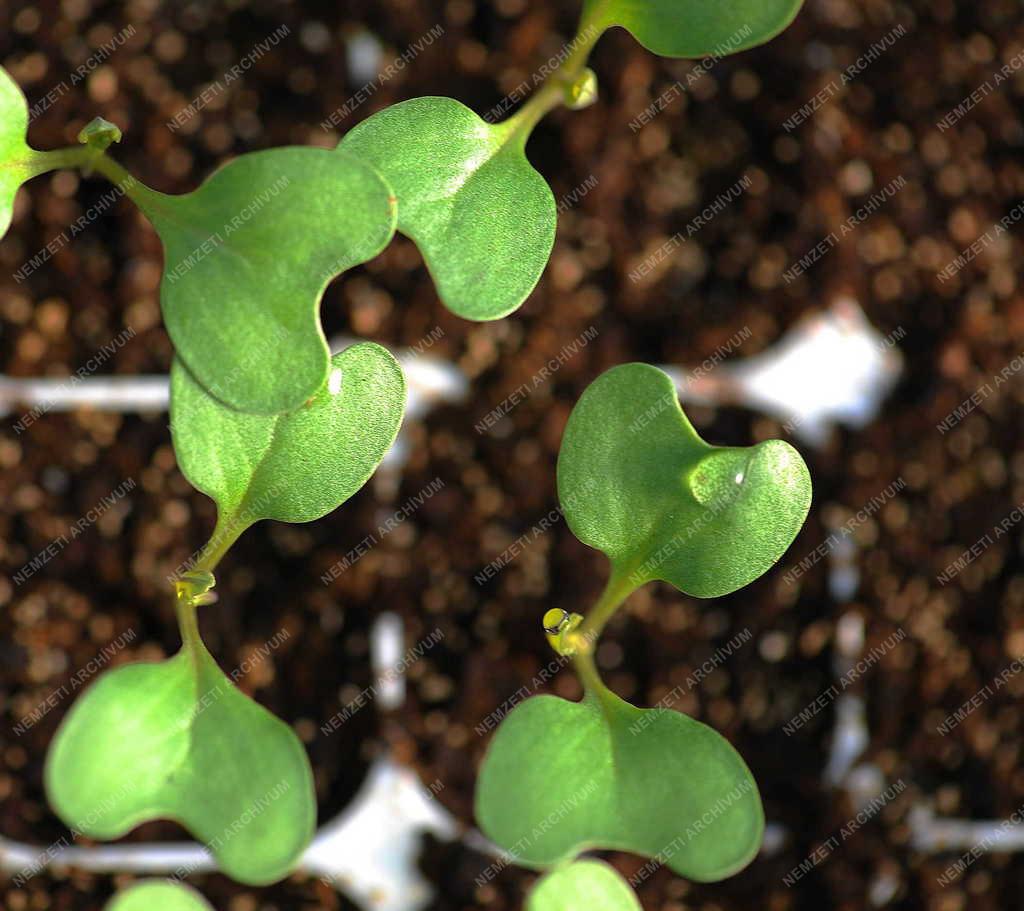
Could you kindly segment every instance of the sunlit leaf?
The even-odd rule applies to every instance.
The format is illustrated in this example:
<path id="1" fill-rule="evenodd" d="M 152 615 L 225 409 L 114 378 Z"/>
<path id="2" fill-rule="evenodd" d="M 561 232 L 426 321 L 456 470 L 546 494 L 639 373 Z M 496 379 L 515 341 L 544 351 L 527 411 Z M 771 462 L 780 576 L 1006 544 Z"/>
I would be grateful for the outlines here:
<path id="1" fill-rule="evenodd" d="M 118 893 L 105 906 L 103 911 L 213 911 L 212 907 L 196 890 L 180 883 L 163 880 L 149 880 L 137 883 Z"/>
<path id="2" fill-rule="evenodd" d="M 782 440 L 769 440 L 750 447 L 714 447 L 703 441 L 683 414 L 671 379 L 664 372 L 646 364 L 626 364 L 607 371 L 589 386 L 573 410 L 564 435 L 558 463 L 558 490 L 569 526 L 581 541 L 604 552 L 611 560 L 614 573 L 639 585 L 651 580 L 665 580 L 683 592 L 700 597 L 715 597 L 734 591 L 762 575 L 781 557 L 801 528 L 811 501 L 810 475 L 798 452 Z"/>
<path id="3" fill-rule="evenodd" d="M 50 804 L 69 827 L 87 837 L 106 840 L 117 839 L 147 820 L 165 818 L 179 821 L 214 854 L 221 869 L 240 882 L 263 885 L 287 875 L 310 841 L 315 827 L 316 807 L 310 764 L 299 740 L 292 729 L 234 687 L 198 641 L 164 662 L 132 664 L 103 674 L 72 707 L 53 739 L 45 768 L 46 789 Z"/>
<path id="4" fill-rule="evenodd" d="M 627 882 L 607 863 L 594 860 L 582 860 L 553 871 L 542 878 L 530 892 L 526 905 L 526 911 L 643 911 L 639 901 Z"/>
<path id="5" fill-rule="evenodd" d="M 306 404 L 292 412 L 270 416 L 247 414 L 231 410 L 210 396 L 179 361 L 173 366 L 171 386 L 171 419 L 175 450 L 181 470 L 193 485 L 216 500 L 221 521 L 248 524 L 266 518 L 290 522 L 309 522 L 330 512 L 360 489 L 376 468 L 397 435 L 404 409 L 405 385 L 400 366 L 390 352 L 375 343 L 359 343 L 333 356 L 327 380 Z"/>
<path id="6" fill-rule="evenodd" d="M 336 275 L 377 255 L 393 237 L 396 205 L 388 187 L 372 168 L 351 156 L 314 148 L 289 147 L 243 155 L 222 168 L 192 193 L 174 197 L 148 191 L 137 200 L 162 238 L 166 255 L 161 297 L 165 321 L 178 355 L 201 384 L 228 405 L 252 413 L 271 414 L 299 407 L 324 384 L 330 354 L 319 322 L 319 305 L 325 286 Z"/>
<path id="7" fill-rule="evenodd" d="M 606 690 L 600 696 L 589 691 L 580 704 L 545 695 L 530 698 L 515 708 L 503 721 L 489 746 L 477 784 L 476 815 L 484 833 L 523 865 L 554 865 L 590 848 L 625 850 L 655 859 L 682 875 L 698 881 L 713 881 L 736 873 L 755 856 L 763 836 L 763 813 L 757 787 L 745 763 L 731 745 L 711 728 L 673 710 L 634 708 Z"/>
<path id="8" fill-rule="evenodd" d="M 0 67 L 0 239 L 4 236 L 11 222 L 15 197 L 19 187 L 35 173 L 29 162 L 32 151 L 27 144 L 28 110 L 26 99 L 18 86 L 4 69 Z"/>
<path id="9" fill-rule="evenodd" d="M 631 32 L 644 47 L 661 56 L 687 58 L 733 53 L 768 41 L 789 25 L 801 7 L 803 0 L 729 0 L 725 2 L 708 2 L 704 0 L 584 0 L 584 22 L 600 28 L 621 25 Z"/>
<path id="10" fill-rule="evenodd" d="M 417 244 L 435 281 L 441 299 L 454 313 L 471 320 L 495 320 L 517 309 L 537 283 L 550 255 L 555 235 L 556 205 L 548 184 L 528 162 L 524 149 L 527 133 L 509 123 L 490 125 L 463 104 L 446 97 L 422 97 L 386 108 L 351 130 L 337 148 L 373 163 L 393 189 L 398 199 L 398 228 Z"/>

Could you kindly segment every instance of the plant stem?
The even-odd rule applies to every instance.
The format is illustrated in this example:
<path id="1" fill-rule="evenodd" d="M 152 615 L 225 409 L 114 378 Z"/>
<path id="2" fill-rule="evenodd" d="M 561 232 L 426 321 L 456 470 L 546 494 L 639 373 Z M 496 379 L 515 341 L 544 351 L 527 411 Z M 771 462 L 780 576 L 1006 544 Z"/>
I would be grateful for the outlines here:
<path id="1" fill-rule="evenodd" d="M 586 692 L 601 698 L 608 690 L 600 676 L 592 652 L 586 651 L 580 651 L 575 654 L 573 658 L 574 667 L 583 685 Z"/>
<path id="2" fill-rule="evenodd" d="M 179 590 L 175 607 L 180 632 L 183 644 L 193 654 L 202 647 L 202 642 L 198 627 L 197 614 L 197 607 L 195 601 L 185 596 L 180 588 Z"/>
<path id="3" fill-rule="evenodd" d="M 573 657 L 574 666 L 586 690 L 603 700 L 610 692 L 601 680 L 594 658 L 597 640 L 607 623 L 622 604 L 638 587 L 630 578 L 630 573 L 614 569 L 601 595 L 582 623 L 571 635 L 571 644 L 574 650 Z"/>
<path id="4" fill-rule="evenodd" d="M 248 525 L 238 521 L 236 514 L 226 518 L 219 516 L 212 536 L 200 552 L 191 569 L 180 577 L 175 583 L 176 601 L 176 613 L 183 644 L 197 662 L 204 648 L 198 628 L 197 610 L 200 605 L 211 603 L 215 598 L 210 592 L 215 584 L 214 569 L 220 560 Z"/>
<path id="5" fill-rule="evenodd" d="M 30 155 L 24 160 L 27 168 L 34 177 L 53 170 L 83 167 L 88 163 L 89 158 L 95 155 L 95 151 L 84 145 L 48 151 L 30 150 Z"/>
<path id="6" fill-rule="evenodd" d="M 601 595 L 578 629 L 578 633 L 586 642 L 591 651 L 602 631 L 617 609 L 637 588 L 625 572 L 613 571 Z"/>
<path id="7" fill-rule="evenodd" d="M 212 572 L 222 558 L 249 525 L 238 521 L 238 517 L 233 515 L 226 518 L 219 516 L 213 534 L 201 551 L 192 569 L 193 572 Z"/>
<path id="8" fill-rule="evenodd" d="M 546 78 L 541 86 L 516 113 L 500 124 L 508 130 L 509 136 L 519 136 L 524 143 L 539 121 L 549 112 L 564 102 L 566 91 L 584 71 L 588 57 L 603 31 L 595 25 L 582 20 L 580 30 L 573 40 L 572 49 L 566 57 Z"/>
<path id="9" fill-rule="evenodd" d="M 144 212 L 148 215 L 160 208 L 161 194 L 144 185 L 121 165 L 104 152 L 99 151 L 87 145 L 80 145 L 57 150 L 43 151 L 32 150 L 29 158 L 25 159 L 26 168 L 33 177 L 55 170 L 75 168 L 80 169 L 86 174 L 95 171 L 103 176 L 120 189 Z"/>

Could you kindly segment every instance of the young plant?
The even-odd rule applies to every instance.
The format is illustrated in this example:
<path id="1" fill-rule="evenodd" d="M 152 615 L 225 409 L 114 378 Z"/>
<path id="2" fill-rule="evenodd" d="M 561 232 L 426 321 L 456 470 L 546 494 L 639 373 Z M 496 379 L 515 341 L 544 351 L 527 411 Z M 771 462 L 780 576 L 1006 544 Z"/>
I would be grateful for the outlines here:
<path id="1" fill-rule="evenodd" d="M 175 818 L 210 848 L 224 872 L 245 883 L 266 884 L 286 875 L 310 841 L 315 827 L 316 805 L 308 757 L 293 730 L 236 689 L 209 654 L 199 634 L 196 610 L 208 600 L 217 561 L 248 526 L 261 519 L 303 523 L 322 517 L 353 495 L 368 480 L 398 433 L 406 393 L 401 370 L 392 355 L 377 344 L 360 343 L 334 356 L 327 382 L 306 406 L 286 414 L 266 416 L 234 412 L 209 395 L 178 360 L 172 372 L 172 429 L 180 467 L 191 483 L 217 501 L 218 521 L 213 535 L 191 569 L 177 583 L 177 610 L 183 650 L 165 662 L 135 664 L 106 673 L 73 705 L 53 740 L 44 774 L 50 804 L 72 829 L 93 838 L 116 839 L 148 819 Z"/>
<path id="2" fill-rule="evenodd" d="M 584 0 L 579 30 L 564 59 L 516 115 L 493 125 L 451 98 L 419 98 L 380 111 L 340 139 L 337 149 L 281 148 L 238 156 L 192 192 L 173 197 L 147 188 L 107 154 L 121 130 L 98 118 L 81 131 L 77 147 L 42 152 L 27 145 L 28 103 L 12 79 L 0 68 L 0 238 L 10 225 L 16 191 L 25 181 L 60 167 L 98 173 L 118 186 L 151 221 L 165 248 L 160 304 L 175 351 L 170 428 L 184 476 L 218 503 L 218 523 L 210 540 L 174 586 L 182 649 L 167 661 L 129 666 L 102 675 L 67 714 L 52 744 L 44 775 L 50 802 L 66 824 L 89 838 L 117 838 L 148 819 L 174 818 L 209 846 L 224 872 L 247 883 L 268 883 L 288 873 L 308 843 L 316 822 L 309 760 L 292 730 L 235 689 L 201 641 L 196 609 L 213 601 L 214 569 L 238 536 L 258 519 L 311 522 L 340 505 L 365 483 L 396 436 L 403 410 L 404 384 L 396 360 L 379 346 L 361 343 L 331 358 L 318 317 L 322 294 L 333 277 L 376 256 L 400 229 L 418 245 L 446 307 L 469 320 L 497 319 L 514 311 L 534 288 L 553 248 L 557 209 L 550 188 L 526 158 L 526 143 L 540 119 L 560 105 L 579 109 L 594 100 L 597 84 L 585 61 L 604 30 L 622 25 L 655 54 L 689 58 L 738 52 L 770 39 L 794 18 L 802 0 L 741 0 L 719 5 L 693 0 Z M 590 846 L 620 847 L 649 855 L 739 787 L 743 790 L 717 815 L 714 835 L 697 831 L 669 864 L 696 879 L 716 879 L 745 865 L 756 849 L 763 824 L 759 798 L 744 762 L 720 735 L 683 715 L 630 707 L 602 685 L 593 658 L 594 642 L 613 613 L 638 586 L 658 578 L 699 597 L 722 595 L 752 581 L 778 559 L 800 526 L 811 494 L 805 466 L 789 447 L 776 441 L 745 449 L 715 448 L 701 441 L 681 413 L 669 380 L 653 368 L 630 364 L 602 376 L 584 395 L 570 420 L 559 464 L 559 492 L 571 527 L 581 540 L 607 553 L 612 570 L 606 591 L 587 618 L 558 611 L 544 621 L 554 648 L 574 661 L 587 693 L 580 704 L 545 696 L 531 699 L 508 717 L 493 741 L 482 772 L 477 801 L 480 822 L 497 843 L 515 850 L 536 815 L 557 810 L 573 786 L 587 786 L 585 801 L 561 824 L 530 840 L 516 855 L 526 865 L 551 868 Z M 590 861 L 556 867 L 529 898 L 532 911 L 569 907 L 567 896 L 594 896 L 588 907 L 636 908 L 635 900 L 610 868 Z M 114 901 L 118 911 L 131 909 L 161 889 L 165 905 L 194 898 L 160 884 L 140 886 Z"/>
<path id="3" fill-rule="evenodd" d="M 607 371 L 587 388 L 569 418 L 558 461 L 558 490 L 567 523 L 579 540 L 605 553 L 612 567 L 605 590 L 586 618 L 554 607 L 542 621 L 555 651 L 572 660 L 585 689 L 581 703 L 542 694 L 524 701 L 504 719 L 491 743 L 479 776 L 475 810 L 483 831 L 522 865 L 543 868 L 563 862 L 590 848 L 616 849 L 662 858 L 673 871 L 696 881 L 715 881 L 739 871 L 754 857 L 761 843 L 764 821 L 758 789 L 745 763 L 726 740 L 710 728 L 678 712 L 657 708 L 638 710 L 604 686 L 593 658 L 603 628 L 632 592 L 650 581 L 664 580 L 686 594 L 704 598 L 723 596 L 755 580 L 778 560 L 801 528 L 811 501 L 810 475 L 800 456 L 787 443 L 773 439 L 750 447 L 714 447 L 701 440 L 680 408 L 672 380 L 660 370 L 644 364 L 627 364 Z"/>
<path id="4" fill-rule="evenodd" d="M 379 254 L 398 228 L 418 245 L 447 308 L 471 320 L 497 319 L 517 309 L 535 286 L 549 258 L 555 235 L 556 203 L 548 185 L 526 160 L 525 145 L 542 116 L 561 105 L 580 108 L 595 98 L 595 81 L 585 62 L 598 39 L 610 26 L 624 26 L 655 53 L 677 58 L 733 53 L 769 40 L 792 21 L 803 0 L 747 0 L 711 7 L 697 0 L 585 0 L 578 33 L 564 59 L 516 115 L 492 125 L 453 98 L 419 98 L 382 110 L 351 131 L 333 152 L 310 148 L 276 149 L 239 156 L 190 194 L 171 196 L 150 190 L 106 154 L 121 132 L 100 119 L 82 131 L 80 147 L 40 152 L 27 146 L 28 109 L 23 95 L 7 74 L 0 69 L 0 238 L 9 224 L 16 190 L 27 179 L 57 168 L 75 167 L 105 175 L 139 206 L 161 236 L 166 256 L 160 292 L 164 319 L 178 355 L 206 390 L 237 410 L 265 414 L 296 409 L 321 387 L 328 371 L 328 353 L 318 315 L 321 296 L 331 278 Z"/>

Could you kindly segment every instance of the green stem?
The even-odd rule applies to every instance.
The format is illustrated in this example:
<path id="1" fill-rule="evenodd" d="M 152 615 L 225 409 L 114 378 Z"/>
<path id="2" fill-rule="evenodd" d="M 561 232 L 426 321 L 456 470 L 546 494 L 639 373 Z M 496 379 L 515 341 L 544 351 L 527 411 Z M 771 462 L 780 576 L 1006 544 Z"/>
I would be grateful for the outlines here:
<path id="1" fill-rule="evenodd" d="M 573 48 L 566 57 L 546 78 L 541 86 L 516 113 L 499 125 L 507 130 L 509 138 L 519 137 L 524 144 L 536 125 L 545 115 L 565 101 L 566 91 L 584 71 L 588 58 L 603 30 L 592 21 L 593 17 L 585 15 L 581 23 L 579 32 L 573 41 Z"/>
<path id="2" fill-rule="evenodd" d="M 26 167 L 32 176 L 38 176 L 53 170 L 84 167 L 95 152 L 86 146 L 82 145 L 62 149 L 47 151 L 30 150 L 29 154 L 25 159 Z"/>
<path id="3" fill-rule="evenodd" d="M 628 573 L 613 570 L 603 592 L 577 631 L 588 643 L 592 647 L 608 622 L 624 601 L 636 590 L 637 586 L 630 578 Z"/>
<path id="4" fill-rule="evenodd" d="M 55 170 L 77 168 L 87 174 L 93 171 L 99 173 L 124 192 L 147 216 L 160 209 L 163 195 L 144 185 L 121 165 L 105 153 L 83 144 L 83 145 L 48 151 L 31 150 L 31 154 L 25 161 L 26 168 L 33 177 Z"/>
<path id="5" fill-rule="evenodd" d="M 238 517 L 234 515 L 225 518 L 219 515 L 213 534 L 200 553 L 193 567 L 191 572 L 213 572 L 219 562 L 249 525 L 238 521 Z"/>
<path id="6" fill-rule="evenodd" d="M 571 635 L 574 666 L 584 686 L 585 690 L 601 699 L 605 699 L 611 693 L 601 680 L 594 658 L 597 641 L 604 628 L 616 611 L 638 586 L 630 579 L 630 573 L 614 569 L 600 597 L 578 628 Z"/>
<path id="7" fill-rule="evenodd" d="M 236 514 L 226 518 L 219 516 L 212 536 L 200 552 L 192 568 L 181 576 L 175 584 L 177 619 L 183 643 L 197 662 L 204 648 L 198 629 L 197 610 L 200 605 L 212 603 L 214 597 L 210 592 L 215 584 L 213 571 L 221 559 L 248 525 L 239 521 Z"/>
<path id="8" fill-rule="evenodd" d="M 176 605 L 176 613 L 183 644 L 194 656 L 202 649 L 202 642 L 198 627 L 197 614 L 197 605 L 192 598 L 184 596 L 183 590 L 179 587 Z"/>
<path id="9" fill-rule="evenodd" d="M 573 658 L 574 667 L 584 687 L 585 692 L 601 698 L 610 692 L 601 678 L 596 666 L 593 653 L 588 651 L 580 651 L 575 654 Z"/>

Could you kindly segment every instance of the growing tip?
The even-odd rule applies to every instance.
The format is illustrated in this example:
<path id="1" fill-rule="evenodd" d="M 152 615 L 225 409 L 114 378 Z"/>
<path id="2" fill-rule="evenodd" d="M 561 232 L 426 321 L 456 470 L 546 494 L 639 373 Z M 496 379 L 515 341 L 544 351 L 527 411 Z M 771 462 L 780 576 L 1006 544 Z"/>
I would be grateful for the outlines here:
<path id="1" fill-rule="evenodd" d="M 213 603 L 216 599 L 216 594 L 211 591 L 216 583 L 213 573 L 206 571 L 194 571 L 183 574 L 175 583 L 175 591 L 177 602 L 195 606 Z"/>
<path id="2" fill-rule="evenodd" d="M 582 622 L 584 618 L 579 614 L 571 613 L 559 608 L 551 608 L 543 616 L 542 623 L 547 640 L 553 649 L 560 655 L 564 657 L 571 657 L 577 650 L 576 636 L 572 635 Z"/>
<path id="3" fill-rule="evenodd" d="M 77 138 L 80 143 L 88 146 L 98 152 L 104 152 L 113 142 L 120 142 L 122 133 L 119 127 L 101 117 L 96 117 L 80 131 Z"/>
<path id="4" fill-rule="evenodd" d="M 580 110 L 590 106 L 598 99 L 598 86 L 596 74 L 589 67 L 585 67 L 564 89 L 564 103 L 570 110 Z"/>

